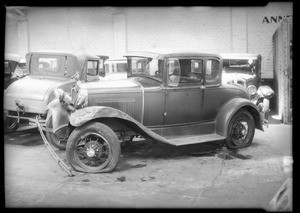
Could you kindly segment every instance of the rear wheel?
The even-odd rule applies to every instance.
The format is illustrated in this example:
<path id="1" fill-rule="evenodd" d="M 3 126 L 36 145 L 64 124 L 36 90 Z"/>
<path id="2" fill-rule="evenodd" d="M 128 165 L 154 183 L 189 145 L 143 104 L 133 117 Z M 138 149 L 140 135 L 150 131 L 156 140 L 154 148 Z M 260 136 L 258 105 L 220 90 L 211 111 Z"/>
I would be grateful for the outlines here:
<path id="1" fill-rule="evenodd" d="M 225 142 L 228 147 L 229 148 L 233 149 L 237 149 L 249 146 L 252 144 L 253 136 L 254 138 L 255 129 L 255 125 L 254 120 L 251 114 L 247 111 L 243 109 L 240 109 L 240 110 L 236 112 L 230 120 L 227 132 L 227 137 L 225 140 Z"/>
<path id="2" fill-rule="evenodd" d="M 105 172 L 109 172 L 113 170 L 117 164 L 120 154 L 121 150 L 119 141 L 117 136 L 112 129 L 105 125 L 101 123 L 93 122 L 77 128 L 73 131 L 68 139 L 66 150 L 66 155 L 68 160 L 70 164 L 75 170 L 85 172 L 94 173 Z"/>
<path id="3" fill-rule="evenodd" d="M 53 127 L 52 124 L 52 116 L 51 116 L 46 123 L 46 135 L 47 139 L 51 145 L 52 144 L 55 147 L 60 150 L 64 150 L 66 149 L 66 145 L 67 139 L 62 138 L 57 135 L 56 134 L 52 132 Z"/>

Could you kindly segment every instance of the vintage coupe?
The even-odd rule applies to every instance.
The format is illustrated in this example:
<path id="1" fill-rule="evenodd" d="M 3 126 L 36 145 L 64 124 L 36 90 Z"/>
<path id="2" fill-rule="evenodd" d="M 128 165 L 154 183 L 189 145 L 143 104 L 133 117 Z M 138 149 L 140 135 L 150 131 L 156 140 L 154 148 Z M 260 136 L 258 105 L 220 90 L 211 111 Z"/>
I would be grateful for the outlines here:
<path id="1" fill-rule="evenodd" d="M 26 77 L 12 83 L 8 87 L 4 92 L 4 114 L 5 132 L 12 132 L 17 129 L 21 120 L 24 122 L 29 121 L 29 124 L 35 124 L 35 116 L 38 115 L 43 123 L 46 117 L 46 106 L 55 98 L 54 90 L 59 88 L 65 91 L 70 91 L 77 81 L 85 81 L 83 82 L 99 80 L 99 65 L 101 61 L 100 57 L 81 53 L 57 52 L 47 51 L 45 52 L 30 52 L 26 54 Z"/>
<path id="2" fill-rule="evenodd" d="M 224 140 L 227 146 L 234 149 L 246 147 L 251 144 L 255 133 L 255 128 L 263 131 L 264 112 L 249 99 L 249 95 L 243 86 L 236 84 L 222 84 L 222 59 L 220 55 L 194 52 L 166 52 L 162 53 L 144 52 L 128 52 L 125 56 L 128 60 L 128 78 L 123 80 L 84 83 L 78 84 L 72 91 L 71 95 L 57 89 L 57 98 L 49 104 L 47 119 L 51 121 L 51 125 L 46 128 L 47 135 L 52 135 L 50 143 L 61 148 L 66 148 L 66 155 L 69 163 L 75 170 L 85 172 L 108 172 L 113 170 L 117 164 L 120 154 L 120 142 L 129 140 L 137 136 L 177 146 L 220 140 Z"/>

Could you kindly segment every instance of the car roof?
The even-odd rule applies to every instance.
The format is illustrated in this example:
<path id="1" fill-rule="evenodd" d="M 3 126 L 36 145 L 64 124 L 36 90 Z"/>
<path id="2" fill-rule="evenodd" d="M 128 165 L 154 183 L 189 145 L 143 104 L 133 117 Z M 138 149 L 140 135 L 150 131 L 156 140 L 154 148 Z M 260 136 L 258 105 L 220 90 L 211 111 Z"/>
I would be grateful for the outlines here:
<path id="1" fill-rule="evenodd" d="M 195 51 L 182 51 L 167 50 L 163 51 L 159 51 L 155 52 L 149 51 L 129 51 L 126 53 L 125 53 L 124 57 L 133 56 L 138 56 L 157 59 L 162 59 L 166 57 L 198 57 L 196 56 L 204 57 L 202 56 L 216 57 L 221 58 L 220 55 L 212 53 L 207 53 Z"/>
<path id="2" fill-rule="evenodd" d="M 78 58 L 78 60 L 84 60 L 86 58 L 98 60 L 100 59 L 100 57 L 96 55 L 89 54 L 82 52 L 75 52 L 67 51 L 51 50 L 43 50 L 39 51 L 35 51 L 29 52 L 25 55 L 34 54 L 48 54 L 63 55 L 67 55 L 72 56 Z"/>
<path id="3" fill-rule="evenodd" d="M 20 61 L 21 56 L 17 54 L 10 53 L 6 53 L 5 56 L 5 60 L 8 60 L 18 62 Z"/>
<path id="4" fill-rule="evenodd" d="M 223 59 L 256 59 L 259 55 L 260 54 L 244 53 L 222 53 L 220 54 Z"/>

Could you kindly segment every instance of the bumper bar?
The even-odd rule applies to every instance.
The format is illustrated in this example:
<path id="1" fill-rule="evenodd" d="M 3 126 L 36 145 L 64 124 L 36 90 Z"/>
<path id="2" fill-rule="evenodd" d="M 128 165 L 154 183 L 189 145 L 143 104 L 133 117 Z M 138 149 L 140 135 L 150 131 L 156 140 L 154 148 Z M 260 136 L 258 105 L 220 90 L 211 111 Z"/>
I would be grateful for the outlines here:
<path id="1" fill-rule="evenodd" d="M 68 167 L 65 163 L 55 152 L 47 140 L 43 132 L 43 129 L 40 123 L 39 124 L 38 115 L 36 118 L 36 124 L 39 130 L 41 136 L 48 149 L 57 162 L 60 167 L 71 177 L 75 175 L 72 174 L 72 170 L 69 166 Z"/>

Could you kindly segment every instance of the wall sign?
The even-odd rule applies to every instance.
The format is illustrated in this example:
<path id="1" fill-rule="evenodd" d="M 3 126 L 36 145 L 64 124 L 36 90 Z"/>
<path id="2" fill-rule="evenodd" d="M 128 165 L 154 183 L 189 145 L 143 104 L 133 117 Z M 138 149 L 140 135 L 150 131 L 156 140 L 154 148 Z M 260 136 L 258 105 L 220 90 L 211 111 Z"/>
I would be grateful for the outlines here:
<path id="1" fill-rule="evenodd" d="M 265 24 L 278 23 L 284 18 L 288 18 L 293 16 L 291 15 L 288 15 L 284 16 L 265 16 L 262 21 L 262 24 L 267 23 Z"/>

